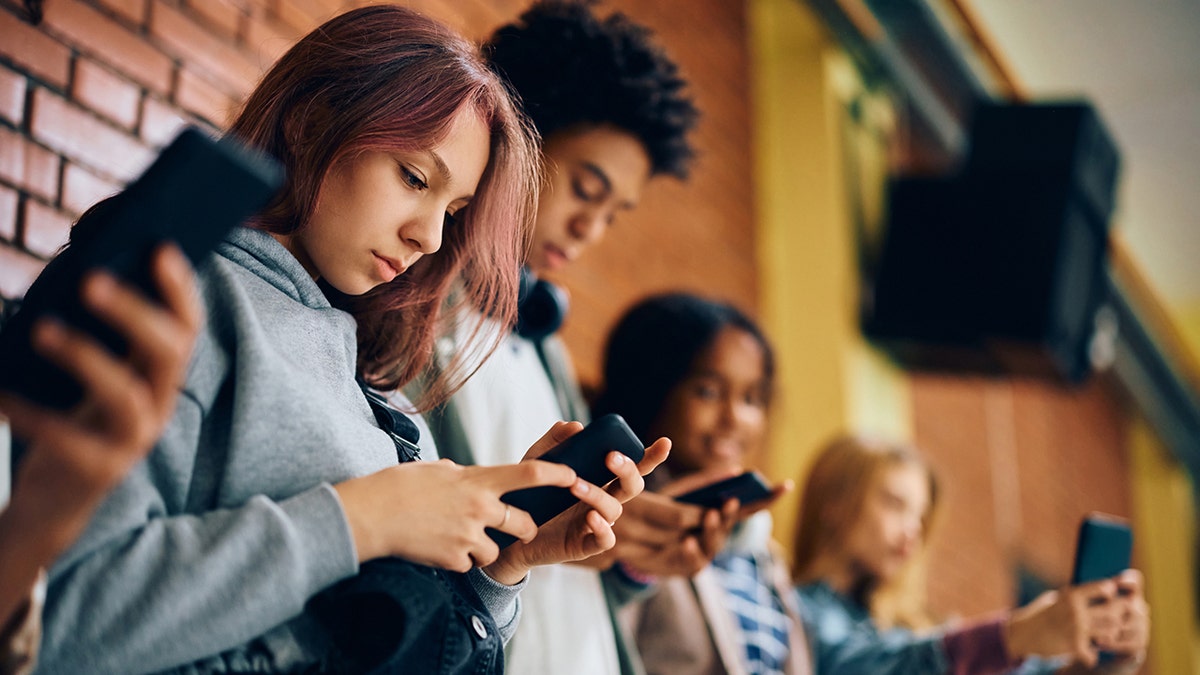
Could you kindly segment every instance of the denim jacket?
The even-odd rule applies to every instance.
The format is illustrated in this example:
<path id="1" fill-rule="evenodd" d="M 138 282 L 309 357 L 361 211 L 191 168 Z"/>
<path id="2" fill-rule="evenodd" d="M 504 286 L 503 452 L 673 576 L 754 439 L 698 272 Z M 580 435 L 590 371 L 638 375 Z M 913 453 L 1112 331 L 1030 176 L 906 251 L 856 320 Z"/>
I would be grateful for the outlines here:
<path id="1" fill-rule="evenodd" d="M 1058 662 L 1038 659 L 1027 659 L 1019 663 L 1008 659 L 1000 639 L 996 621 L 982 623 L 963 631 L 941 630 L 921 635 L 905 629 L 879 630 L 864 607 L 835 591 L 823 582 L 818 581 L 796 588 L 817 675 L 918 675 L 996 673 L 1010 673 L 1014 675 L 1039 675 L 1055 672 L 1062 665 Z"/>

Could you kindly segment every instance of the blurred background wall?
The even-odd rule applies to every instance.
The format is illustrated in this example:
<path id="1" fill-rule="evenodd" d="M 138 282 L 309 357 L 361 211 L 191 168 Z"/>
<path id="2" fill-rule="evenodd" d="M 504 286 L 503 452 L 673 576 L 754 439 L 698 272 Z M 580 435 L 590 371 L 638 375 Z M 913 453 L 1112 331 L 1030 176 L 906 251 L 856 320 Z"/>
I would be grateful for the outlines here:
<path id="1" fill-rule="evenodd" d="M 700 156 L 688 184 L 659 178 L 636 213 L 621 218 L 601 245 L 558 279 L 571 289 L 572 311 L 564 332 L 585 383 L 596 383 L 604 337 L 618 314 L 646 292 L 685 288 L 731 300 L 760 317 L 780 350 L 781 394 L 765 469 L 776 479 L 800 479 L 817 444 L 842 429 L 856 429 L 910 438 L 931 456 L 946 486 L 946 508 L 933 547 L 928 589 L 934 611 L 949 617 L 1011 606 L 1035 589 L 1067 582 L 1079 516 L 1096 509 L 1132 518 L 1136 528 L 1135 562 L 1146 571 L 1154 614 L 1153 673 L 1199 672 L 1193 488 L 1189 476 L 1117 376 L 1104 372 L 1075 387 L 1026 378 L 905 373 L 864 339 L 859 325 L 860 253 L 885 210 L 880 190 L 890 171 L 920 156 L 906 135 L 906 110 L 871 86 L 823 17 L 803 0 L 606 0 L 600 10 L 620 9 L 655 30 L 690 80 L 703 115 L 696 136 Z M 298 37 L 341 9 L 360 4 L 328 0 L 0 0 L 0 299 L 16 300 L 65 239 L 72 221 L 83 209 L 136 175 L 185 122 L 221 129 L 266 67 Z M 520 12 L 522 0 L 415 0 L 408 3 L 479 39 Z M 1200 345 L 1200 306 L 1165 306 L 1147 283 L 1137 297 L 1165 326 L 1186 381 Z M 796 495 L 776 508 L 778 539 L 790 541 Z M 864 4 L 845 1 L 868 32 L 874 19 Z M 1135 277 L 1140 264 L 1130 258 L 1124 268 Z"/>

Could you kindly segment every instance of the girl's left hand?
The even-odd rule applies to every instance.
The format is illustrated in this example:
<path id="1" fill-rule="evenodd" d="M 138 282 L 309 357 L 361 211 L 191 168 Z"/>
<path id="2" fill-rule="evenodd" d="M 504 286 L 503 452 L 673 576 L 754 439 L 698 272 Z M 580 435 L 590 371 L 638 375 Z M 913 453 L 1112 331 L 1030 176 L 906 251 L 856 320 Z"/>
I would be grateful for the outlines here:
<path id="1" fill-rule="evenodd" d="M 616 544 L 616 538 L 612 526 L 622 514 L 622 505 L 640 494 L 644 488 L 643 476 L 647 475 L 666 459 L 670 448 L 670 439 L 660 438 L 647 448 L 642 461 L 636 464 L 619 452 L 610 452 L 606 459 L 606 465 L 616 478 L 605 490 L 580 479 L 568 489 L 580 502 L 541 526 L 533 539 L 527 542 L 518 541 L 503 550 L 496 562 L 484 568 L 485 573 L 498 582 L 511 585 L 523 579 L 532 567 L 581 560 L 608 550 Z M 527 452 L 526 459 L 534 459 L 583 428 L 578 422 L 557 423 Z"/>

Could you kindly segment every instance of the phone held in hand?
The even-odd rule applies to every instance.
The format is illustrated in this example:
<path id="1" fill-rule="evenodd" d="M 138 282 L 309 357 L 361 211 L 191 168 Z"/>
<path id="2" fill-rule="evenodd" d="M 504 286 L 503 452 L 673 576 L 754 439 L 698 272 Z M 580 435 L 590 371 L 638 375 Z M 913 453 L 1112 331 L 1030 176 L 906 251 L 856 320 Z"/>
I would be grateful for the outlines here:
<path id="1" fill-rule="evenodd" d="M 229 231 L 265 205 L 283 182 L 283 168 L 273 159 L 249 149 L 229 138 L 215 139 L 195 127 L 182 130 L 141 176 L 119 194 L 96 205 L 73 227 L 71 245 L 50 262 L 28 290 L 18 310 L 0 331 L 0 387 L 48 407 L 68 410 L 83 397 L 78 382 L 32 350 L 29 333 L 36 319 L 49 315 L 92 336 L 112 352 L 121 356 L 127 350 L 124 338 L 81 306 L 80 285 L 86 272 L 100 267 L 158 300 L 159 296 L 148 265 L 152 250 L 160 243 L 174 241 L 194 265 L 198 265 Z"/>
<path id="2" fill-rule="evenodd" d="M 616 477 L 605 465 L 605 457 L 614 450 L 622 453 L 636 464 L 644 458 L 644 446 L 620 415 L 610 414 L 594 420 L 582 430 L 556 446 L 537 459 L 564 464 L 574 469 L 577 475 L 592 484 L 603 487 Z M 528 512 L 539 526 L 561 513 L 578 501 L 567 488 L 552 486 L 541 486 L 514 491 L 506 494 L 500 500 Z M 489 527 L 486 532 L 503 549 L 517 540 L 514 536 Z"/>
<path id="3" fill-rule="evenodd" d="M 1073 585 L 1114 577 L 1129 567 L 1131 563 L 1132 547 L 1132 532 L 1128 521 L 1120 517 L 1094 512 L 1089 514 L 1081 521 L 1077 542 L 1072 578 Z"/>
<path id="4" fill-rule="evenodd" d="M 746 472 L 697 489 L 675 498 L 679 502 L 697 505 L 706 508 L 720 508 L 730 499 L 737 498 L 742 507 L 773 496 L 773 491 L 762 476 L 753 470 Z"/>
<path id="5" fill-rule="evenodd" d="M 1084 517 L 1080 525 L 1072 576 L 1072 586 L 1113 577 L 1130 567 L 1132 552 L 1132 530 L 1127 520 L 1113 515 L 1094 512 Z M 1102 651 L 1099 655 L 1100 663 L 1107 663 L 1116 658 L 1114 654 Z"/>

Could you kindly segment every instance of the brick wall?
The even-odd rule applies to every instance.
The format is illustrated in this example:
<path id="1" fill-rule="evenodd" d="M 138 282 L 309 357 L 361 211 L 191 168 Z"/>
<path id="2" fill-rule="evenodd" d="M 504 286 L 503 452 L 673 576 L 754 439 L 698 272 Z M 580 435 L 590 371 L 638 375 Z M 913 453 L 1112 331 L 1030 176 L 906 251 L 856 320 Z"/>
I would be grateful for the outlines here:
<path id="1" fill-rule="evenodd" d="M 367 3 L 336 0 L 45 0 L 43 22 L 30 26 L 24 1 L 0 0 L 0 299 L 19 298 L 48 258 L 66 241 L 71 223 L 84 208 L 113 192 L 138 173 L 185 122 L 222 128 L 267 66 L 305 32 L 342 9 Z M 565 329 L 585 380 L 596 379 L 603 337 L 620 312 L 646 291 L 684 287 L 717 294 L 753 310 L 756 304 L 747 65 L 742 3 L 722 0 L 615 0 L 601 4 L 602 10 L 620 9 L 653 28 L 690 78 L 704 115 L 696 135 L 701 159 L 688 186 L 663 178 L 648 192 L 642 209 L 621 218 L 602 248 L 559 278 L 572 290 L 573 311 Z M 527 3 L 523 0 L 423 0 L 404 3 L 442 20 L 476 40 L 517 15 Z"/>
<path id="2" fill-rule="evenodd" d="M 924 375 L 912 377 L 915 441 L 932 458 L 944 488 L 943 510 L 933 535 L 929 583 L 930 603 L 941 615 L 971 615 L 1013 605 L 1018 600 L 1018 568 L 1025 568 L 1052 588 L 1069 582 L 1078 522 L 1083 515 L 1094 510 L 1127 517 L 1132 516 L 1126 447 L 1128 414 L 1114 384 L 1102 376 L 1075 390 L 1026 380 L 1003 381 Z"/>
<path id="3" fill-rule="evenodd" d="M 302 30 L 261 5 L 229 0 L 165 3 L 142 0 L 52 0 L 43 4 L 42 22 L 32 26 L 23 2 L 5 0 L 0 3 L 0 296 L 9 299 L 20 296 L 44 263 L 66 241 L 72 221 L 85 207 L 116 191 L 148 164 L 155 154 L 187 121 L 211 128 L 223 125 L 241 97 L 251 88 L 265 62 Z"/>

